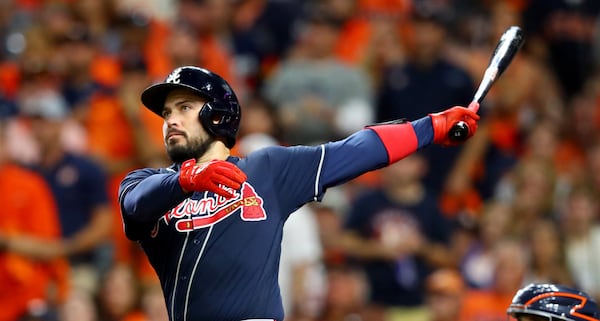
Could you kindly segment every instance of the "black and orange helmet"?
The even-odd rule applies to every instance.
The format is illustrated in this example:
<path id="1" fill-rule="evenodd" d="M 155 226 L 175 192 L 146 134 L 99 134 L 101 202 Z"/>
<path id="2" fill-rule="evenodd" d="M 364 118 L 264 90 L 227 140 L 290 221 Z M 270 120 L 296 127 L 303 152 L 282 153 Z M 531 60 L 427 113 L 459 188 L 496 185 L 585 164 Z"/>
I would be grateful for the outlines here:
<path id="1" fill-rule="evenodd" d="M 597 303 L 587 294 L 581 291 L 566 286 L 554 284 L 538 284 L 532 283 L 519 290 L 514 297 L 507 311 L 510 316 L 517 317 L 523 314 L 537 315 L 548 318 L 548 320 L 589 321 L 599 321 L 600 313 Z"/>

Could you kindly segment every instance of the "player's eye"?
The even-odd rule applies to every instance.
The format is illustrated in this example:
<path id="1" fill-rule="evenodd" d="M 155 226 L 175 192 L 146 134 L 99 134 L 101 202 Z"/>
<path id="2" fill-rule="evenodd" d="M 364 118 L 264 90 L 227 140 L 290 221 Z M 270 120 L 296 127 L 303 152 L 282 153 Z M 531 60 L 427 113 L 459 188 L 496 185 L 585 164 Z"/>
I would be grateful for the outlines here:
<path id="1" fill-rule="evenodd" d="M 165 108 L 165 110 L 164 108 L 161 114 L 163 118 L 164 118 L 168 117 L 171 113 L 171 111 Z"/>

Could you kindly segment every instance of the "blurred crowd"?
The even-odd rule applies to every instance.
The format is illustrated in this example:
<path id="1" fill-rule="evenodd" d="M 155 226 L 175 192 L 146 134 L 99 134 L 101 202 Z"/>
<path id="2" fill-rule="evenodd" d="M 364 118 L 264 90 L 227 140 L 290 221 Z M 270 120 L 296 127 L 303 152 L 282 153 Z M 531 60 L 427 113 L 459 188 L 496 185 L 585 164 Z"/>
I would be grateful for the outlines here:
<path id="1" fill-rule="evenodd" d="M 124 238 L 117 199 L 118 182 L 133 168 L 168 166 L 161 130 L 162 120 L 141 106 L 140 93 L 146 87 L 163 79 L 175 66 L 198 65 L 222 75 L 236 91 L 242 107 L 242 123 L 234 154 L 243 155 L 267 145 L 317 144 L 342 138 L 366 125 L 403 118 L 413 120 L 455 105 L 468 106 L 501 34 L 510 26 L 522 26 L 526 40 L 522 49 L 485 98 L 479 111 L 482 117 L 477 134 L 461 147 L 428 147 L 394 165 L 368 174 L 328 191 L 323 202 L 305 205 L 285 223 L 280 278 L 287 321 L 505 321 L 505 310 L 518 287 L 531 282 L 551 282 L 578 287 L 600 300 L 600 0 L 33 0 L 0 0 L 0 306 L 0 321 L 133 321 L 168 320 L 160 286 L 139 245 Z"/>

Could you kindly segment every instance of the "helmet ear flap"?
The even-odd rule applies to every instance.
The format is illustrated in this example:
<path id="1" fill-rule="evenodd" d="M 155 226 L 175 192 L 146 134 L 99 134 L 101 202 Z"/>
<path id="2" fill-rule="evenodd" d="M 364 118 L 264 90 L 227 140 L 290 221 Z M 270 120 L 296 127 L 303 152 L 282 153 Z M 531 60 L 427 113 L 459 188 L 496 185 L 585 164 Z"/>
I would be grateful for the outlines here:
<path id="1" fill-rule="evenodd" d="M 199 113 L 199 120 L 203 127 L 212 135 L 218 138 L 224 138 L 226 146 L 230 148 L 235 144 L 235 140 L 240 119 L 239 114 L 232 111 L 229 105 L 218 101 L 212 101 L 204 104 Z"/>

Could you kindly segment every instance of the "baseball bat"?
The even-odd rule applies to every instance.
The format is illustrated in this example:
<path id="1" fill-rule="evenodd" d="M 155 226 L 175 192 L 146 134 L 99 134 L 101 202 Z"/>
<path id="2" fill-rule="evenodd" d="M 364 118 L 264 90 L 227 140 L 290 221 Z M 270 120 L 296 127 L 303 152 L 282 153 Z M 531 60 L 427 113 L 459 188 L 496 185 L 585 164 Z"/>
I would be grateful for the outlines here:
<path id="1" fill-rule="evenodd" d="M 469 104 L 469 108 L 476 112 L 478 111 L 478 105 L 473 103 L 480 103 L 486 95 L 493 84 L 498 78 L 507 68 L 522 45 L 524 41 L 524 37 L 522 29 L 517 26 L 511 26 L 504 32 L 494 50 L 485 72 L 471 103 Z M 469 129 L 467 123 L 463 121 L 459 121 L 453 125 L 449 132 L 449 138 L 453 141 L 464 141 L 469 135 Z"/>

